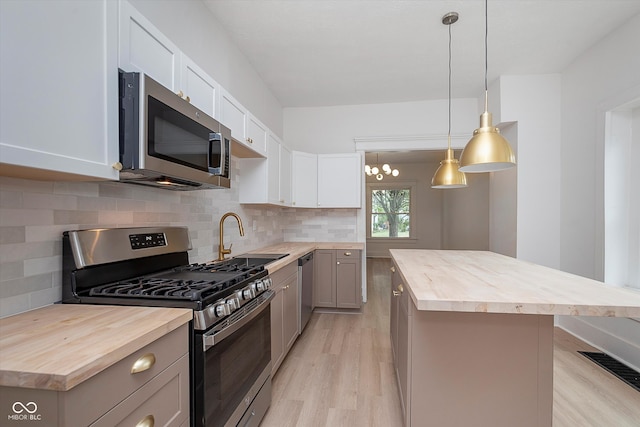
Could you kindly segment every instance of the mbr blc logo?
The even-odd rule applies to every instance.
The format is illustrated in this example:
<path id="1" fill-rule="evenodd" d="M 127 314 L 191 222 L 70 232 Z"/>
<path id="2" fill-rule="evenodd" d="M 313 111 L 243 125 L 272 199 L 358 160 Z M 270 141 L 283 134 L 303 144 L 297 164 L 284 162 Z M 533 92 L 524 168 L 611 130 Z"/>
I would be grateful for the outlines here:
<path id="1" fill-rule="evenodd" d="M 41 420 L 41 414 L 36 414 L 38 407 L 36 403 L 32 401 L 28 402 L 25 404 L 19 401 L 15 401 L 12 406 L 13 414 L 8 415 L 8 420 L 16 421 L 29 420 L 37 421 Z"/>

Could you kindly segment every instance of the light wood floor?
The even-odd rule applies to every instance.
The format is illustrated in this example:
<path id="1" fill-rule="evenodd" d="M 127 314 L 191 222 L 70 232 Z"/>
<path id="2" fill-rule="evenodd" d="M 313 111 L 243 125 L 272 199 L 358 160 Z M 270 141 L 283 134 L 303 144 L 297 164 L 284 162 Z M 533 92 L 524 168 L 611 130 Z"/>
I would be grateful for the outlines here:
<path id="1" fill-rule="evenodd" d="M 392 363 L 389 333 L 390 260 L 369 258 L 367 262 L 367 282 L 368 302 L 364 306 L 361 314 L 342 314 L 314 313 L 303 333 L 298 339 L 273 379 L 273 391 L 272 404 L 261 425 L 265 427 L 304 426 L 402 427 L 402 416 Z M 595 350 L 556 327 L 554 354 L 554 427 L 605 427 L 640 427 L 640 393 L 580 355 L 576 350 Z"/>

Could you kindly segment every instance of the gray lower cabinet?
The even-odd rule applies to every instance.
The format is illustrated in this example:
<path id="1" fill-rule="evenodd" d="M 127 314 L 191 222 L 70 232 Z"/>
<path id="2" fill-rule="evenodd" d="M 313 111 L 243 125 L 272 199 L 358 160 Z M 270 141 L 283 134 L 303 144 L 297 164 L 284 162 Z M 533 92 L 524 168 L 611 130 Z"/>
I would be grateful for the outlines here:
<path id="1" fill-rule="evenodd" d="M 276 372 L 279 367 L 297 338 L 298 334 L 298 317 L 299 313 L 298 306 L 298 270 L 297 261 L 288 264 L 270 275 L 272 282 L 272 288 L 276 293 L 271 302 L 271 348 L 272 376 Z"/>
<path id="2" fill-rule="evenodd" d="M 55 425 L 70 427 L 84 427 L 88 426 L 103 427 L 145 425 L 180 426 L 187 425 L 189 421 L 189 357 L 188 353 L 189 335 L 188 325 L 185 324 L 67 391 L 18 388 L 7 390 L 14 399 L 26 402 L 36 402 L 38 410 L 37 414 L 43 420 L 56 420 Z"/>
<path id="3" fill-rule="evenodd" d="M 411 326 L 409 319 L 410 312 L 409 295 L 404 289 L 401 277 L 394 262 L 392 269 L 392 274 L 390 304 L 390 330 L 392 350 L 394 365 L 405 425 L 409 425 L 408 418 L 410 412 L 408 391 L 410 386 L 409 367 L 409 357 L 411 350 L 410 330 Z"/>
<path id="4" fill-rule="evenodd" d="M 361 282 L 361 250 L 326 250 L 315 250 L 314 259 L 315 278 L 314 283 L 314 306 L 330 308 L 360 308 L 362 303 Z"/>

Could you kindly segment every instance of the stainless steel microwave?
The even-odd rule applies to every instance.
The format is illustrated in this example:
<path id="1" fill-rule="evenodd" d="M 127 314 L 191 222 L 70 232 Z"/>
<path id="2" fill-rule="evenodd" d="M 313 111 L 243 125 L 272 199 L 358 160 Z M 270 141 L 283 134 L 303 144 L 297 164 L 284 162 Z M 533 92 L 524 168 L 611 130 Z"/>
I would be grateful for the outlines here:
<path id="1" fill-rule="evenodd" d="M 231 134 L 230 130 L 208 115 L 143 73 L 119 71 L 119 85 L 120 109 L 119 116 L 120 181 L 175 190 L 192 190 L 230 187 L 230 162 Z"/>

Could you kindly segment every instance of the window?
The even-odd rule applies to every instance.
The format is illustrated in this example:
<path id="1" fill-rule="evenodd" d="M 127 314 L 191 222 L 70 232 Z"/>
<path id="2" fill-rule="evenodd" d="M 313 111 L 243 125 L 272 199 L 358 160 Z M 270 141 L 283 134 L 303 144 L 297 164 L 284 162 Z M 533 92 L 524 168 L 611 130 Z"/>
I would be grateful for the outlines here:
<path id="1" fill-rule="evenodd" d="M 369 185 L 368 190 L 369 207 L 370 216 L 369 220 L 370 224 L 368 237 L 373 238 L 409 238 L 411 235 L 411 186 L 398 186 L 398 184 L 389 186 L 377 185 Z"/>

